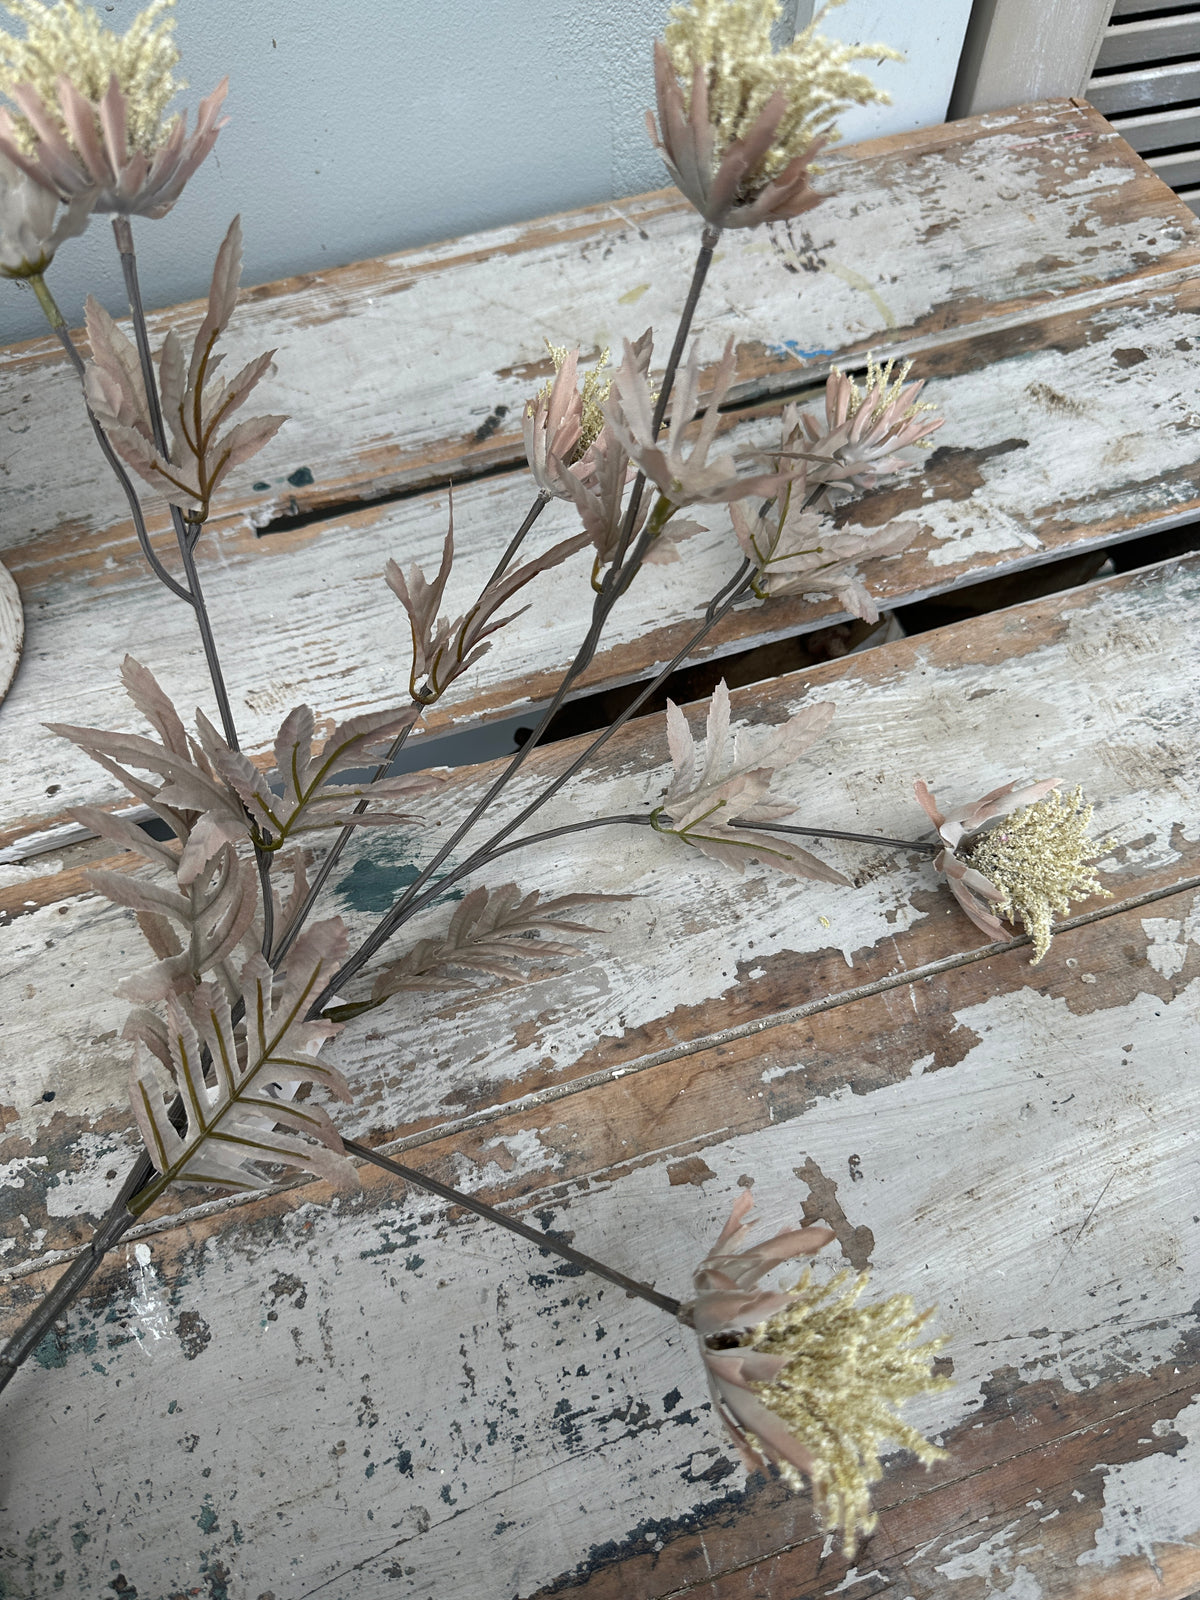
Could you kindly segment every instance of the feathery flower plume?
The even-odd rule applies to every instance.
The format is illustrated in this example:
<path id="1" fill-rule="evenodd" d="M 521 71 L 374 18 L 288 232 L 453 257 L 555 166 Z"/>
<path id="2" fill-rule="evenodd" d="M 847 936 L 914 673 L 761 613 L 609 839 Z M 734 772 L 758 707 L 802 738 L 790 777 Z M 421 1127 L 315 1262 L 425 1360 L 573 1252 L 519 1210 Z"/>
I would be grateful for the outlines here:
<path id="1" fill-rule="evenodd" d="M 759 1288 L 760 1278 L 787 1260 L 813 1255 L 834 1237 L 830 1229 L 815 1226 L 783 1233 L 745 1249 L 754 1197 L 743 1189 L 720 1236 L 693 1276 L 696 1299 L 680 1313 L 695 1327 L 714 1405 L 748 1471 L 765 1470 L 770 1462 L 793 1490 L 811 1479 L 815 1509 L 826 1531 L 841 1530 L 846 1554 L 876 1525 L 868 1491 L 882 1474 L 878 1450 L 882 1441 L 891 1439 L 928 1465 L 945 1454 L 897 1416 L 894 1408 L 911 1397 L 946 1387 L 948 1380 L 934 1376 L 930 1367 L 941 1341 L 914 1343 L 933 1309 L 916 1316 L 908 1295 L 864 1306 L 855 1305 L 868 1281 L 865 1273 L 843 1294 L 847 1273 L 820 1287 L 807 1271 L 789 1292 Z"/>
<path id="2" fill-rule="evenodd" d="M 826 382 L 824 423 L 810 412 L 800 412 L 790 405 L 783 412 L 783 437 L 777 455 L 780 461 L 798 458 L 805 462 L 809 484 L 827 486 L 816 504 L 828 507 L 835 498 L 856 489 L 870 489 L 883 477 L 911 463 L 900 452 L 909 447 L 931 448 L 928 437 L 944 424 L 933 405 L 918 399 L 925 382 L 906 383 L 913 361 L 905 361 L 896 373 L 894 360 L 880 366 L 870 355 L 863 388 L 835 367 Z"/>
<path id="3" fill-rule="evenodd" d="M 647 112 L 648 131 L 679 189 L 711 226 L 747 227 L 800 214 L 821 201 L 808 184 L 812 161 L 823 146 L 839 137 L 834 121 L 849 105 L 889 101 L 866 76 L 850 69 L 849 62 L 864 59 L 903 59 L 886 45 L 843 45 L 816 32 L 827 10 L 843 0 L 832 0 L 791 44 L 777 53 L 771 48 L 771 27 L 781 13 L 777 0 L 692 0 L 691 5 L 674 5 L 664 36 L 654 47 L 658 122 Z"/>
<path id="4" fill-rule="evenodd" d="M 1034 945 L 1034 966 L 1046 955 L 1051 937 L 1051 911 L 1067 912 L 1070 902 L 1095 893 L 1107 894 L 1088 864 L 1112 849 L 1113 840 L 1093 841 L 1086 833 L 1093 813 L 1078 787 L 1066 799 L 1055 793 L 1062 781 L 1052 778 L 1019 789 L 1014 782 L 994 790 L 975 803 L 943 814 L 923 780 L 914 784 L 917 800 L 933 821 L 946 848 L 934 858 L 934 868 L 945 873 L 952 892 L 976 927 L 995 940 L 1009 936 L 998 917 L 1020 918 Z M 974 837 L 989 823 L 999 824 L 981 839 Z"/>
<path id="5" fill-rule="evenodd" d="M 37 183 L 0 153 L 0 275 L 11 278 L 39 277 L 46 270 L 62 242 L 84 232 L 91 215 L 91 197 L 87 194 L 75 198 L 56 221 L 59 204 L 58 197 Z"/>
<path id="6" fill-rule="evenodd" d="M 546 382 L 524 408 L 524 443 L 528 467 L 542 491 L 556 498 L 573 499 L 573 491 L 567 476 L 583 479 L 592 473 L 591 451 L 606 424 L 603 409 L 611 384 L 611 375 L 605 375 L 609 349 L 604 349 L 595 367 L 585 373 L 581 390 L 577 382 L 579 350 L 546 342 L 555 368 L 555 378 Z M 633 346 L 648 365 L 652 336 L 650 329 Z"/>
<path id="7" fill-rule="evenodd" d="M 9 14 L 27 24 L 23 41 L 0 32 L 0 91 L 18 108 L 19 116 L 0 108 L 0 151 L 44 188 L 68 202 L 80 195 L 93 194 L 93 210 L 161 217 L 167 213 L 214 144 L 223 123 L 217 119 L 227 91 L 225 79 L 199 105 L 195 128 L 189 137 L 184 114 L 163 122 L 168 104 L 182 85 L 172 75 L 180 56 L 172 38 L 174 0 L 153 0 L 121 36 L 104 27 L 96 12 L 70 0 L 49 8 L 38 0 L 2 0 Z"/>

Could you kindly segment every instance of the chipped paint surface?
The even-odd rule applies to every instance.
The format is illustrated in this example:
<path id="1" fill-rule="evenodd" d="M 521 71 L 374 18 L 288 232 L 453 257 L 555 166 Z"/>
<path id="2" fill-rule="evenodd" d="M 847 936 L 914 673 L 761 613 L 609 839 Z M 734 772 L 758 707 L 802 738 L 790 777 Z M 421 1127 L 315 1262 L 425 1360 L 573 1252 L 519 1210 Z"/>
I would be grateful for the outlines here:
<path id="1" fill-rule="evenodd" d="M 121 1248 L 7 1392 L 0 1592 L 294 1597 L 680 1594 L 731 1574 L 745 1592 L 1083 1600 L 1200 1590 L 1194 1458 L 1200 1436 L 1194 1065 L 1200 986 L 1200 745 L 1192 699 L 1200 564 L 1184 561 L 880 649 L 734 696 L 739 721 L 778 724 L 805 699 L 837 702 L 835 728 L 789 774 L 788 791 L 815 825 L 923 832 L 911 778 L 964 798 L 1014 776 L 1058 772 L 1096 795 L 1098 832 L 1114 834 L 1113 899 L 1061 934 L 1037 971 L 1022 948 L 982 953 L 927 862 L 821 845 L 856 889 L 736 877 L 647 832 L 581 836 L 504 862 L 524 888 L 636 891 L 590 917 L 602 931 L 571 970 L 452 1007 L 434 995 L 355 1021 L 332 1048 L 359 1090 L 346 1129 L 413 1144 L 405 1157 L 680 1295 L 742 1184 L 756 1179 L 764 1225 L 827 1220 L 837 1239 L 822 1270 L 870 1265 L 877 1289 L 938 1302 L 954 1386 L 909 1410 L 951 1453 L 929 1476 L 895 1460 L 879 1492 L 881 1531 L 851 1570 L 813 1530 L 807 1501 L 745 1479 L 713 1425 L 689 1333 L 648 1306 L 368 1170 L 358 1194 L 300 1184 L 246 1203 L 181 1201 Z M 883 568 L 878 592 L 908 598 L 1176 518 L 1200 500 L 1193 233 L 1179 205 L 1086 109 L 1063 105 L 897 140 L 829 166 L 837 193 L 801 227 L 733 239 L 716 266 L 699 337 L 708 357 L 734 332 L 749 399 L 880 339 L 920 352 L 949 419 L 927 467 L 866 501 L 863 516 L 918 520 L 916 552 Z M 662 195 L 625 218 L 591 212 L 445 245 L 249 297 L 233 351 L 279 342 L 281 391 L 297 417 L 218 536 L 206 579 L 250 743 L 261 746 L 302 692 L 332 713 L 388 703 L 406 659 L 397 609 L 374 577 L 386 554 L 435 563 L 443 516 L 430 496 L 256 541 L 249 520 L 507 461 L 522 397 L 541 372 L 543 334 L 602 343 L 666 319 L 694 245 L 694 223 Z M 9 1315 L 29 1305 L 43 1260 L 80 1244 L 125 1171 L 132 1146 L 114 975 L 143 959 L 127 918 L 85 893 L 79 854 L 0 879 L 8 1050 L 0 1072 Z M 0 418 L 13 442 L 4 535 L 19 544 L 34 637 L 0 724 L 8 750 L 0 817 L 38 819 L 108 792 L 39 730 L 62 706 L 62 661 L 72 662 L 72 719 L 110 723 L 116 664 L 131 638 L 188 709 L 202 681 L 174 612 L 136 569 L 84 447 L 50 473 L 46 423 L 67 400 L 61 371 L 40 352 L 0 356 Z M 644 574 L 591 681 L 621 682 L 670 656 L 700 596 L 725 577 L 731 546 L 721 524 L 689 545 L 684 563 Z M 552 606 L 520 620 L 451 715 L 494 714 L 543 691 L 580 632 L 565 570 Z M 591 777 L 545 808 L 545 826 L 654 804 L 667 778 L 662 727 L 655 718 L 615 737 Z M 455 494 L 465 592 L 485 574 L 529 494 L 515 479 L 490 479 Z M 361 839 L 337 892 L 356 931 L 412 871 L 418 838 Z M 800 601 L 734 617 L 719 649 L 813 625 Z M 479 771 L 456 775 L 430 827 L 478 791 Z M 508 799 L 518 806 L 564 746 L 535 755 Z M 766 408 L 730 429 L 739 450 L 770 434 Z M 352 395 L 337 440 L 326 434 L 329 390 Z M 547 542 L 569 524 L 557 507 L 538 526 Z M 264 670 L 257 645 L 270 632 L 282 650 Z"/>
<path id="2" fill-rule="evenodd" d="M 404 479 L 405 468 L 461 453 L 481 421 L 503 404 L 516 420 L 529 393 L 528 369 L 545 363 L 544 337 L 599 349 L 673 321 L 696 247 L 696 218 L 671 192 L 626 203 L 632 225 L 608 206 L 471 237 L 248 294 L 229 333 L 232 367 L 264 348 L 279 348 L 271 404 L 292 418 L 278 438 L 229 485 L 236 502 L 259 519 L 362 490 Z M 1018 127 L 996 128 L 978 120 L 827 158 L 823 206 L 764 242 L 748 230 L 726 234 L 696 326 L 706 359 L 716 359 L 728 334 L 761 348 L 789 340 L 806 349 L 862 350 L 893 329 L 930 331 L 1196 260 L 1188 211 L 1143 169 L 1095 112 L 1059 102 L 1031 110 Z M 124 517 L 122 498 L 106 476 L 62 358 L 45 342 L 0 356 L 0 426 L 9 445 L 0 544 L 10 545 L 55 527 L 108 527 Z M 825 267 L 827 254 L 859 270 L 872 261 L 866 292 Z M 327 396 L 338 394 L 341 437 L 330 439 Z M 537 306 L 531 315 L 529 285 L 536 268 Z M 301 466 L 313 477 L 311 490 L 296 484 Z M 630 303 L 629 290 L 646 281 L 647 291 Z"/>
<path id="3" fill-rule="evenodd" d="M 91 1539 L 75 1559 L 59 1545 L 51 1555 L 83 1587 L 117 1555 L 128 1581 L 153 1593 L 195 1578 L 198 1556 L 222 1560 L 251 1594 L 286 1576 L 288 1593 L 341 1595 L 530 1593 L 637 1524 L 666 1530 L 701 1506 L 741 1504 L 741 1476 L 711 1428 L 706 1394 L 683 1329 L 515 1240 L 488 1241 L 474 1218 L 448 1224 L 437 1207 L 397 1189 L 242 1221 L 206 1242 L 168 1239 L 157 1270 L 170 1295 L 178 1352 L 148 1363 L 134 1346 L 141 1310 L 124 1277 L 102 1308 L 73 1315 L 53 1384 L 22 1374 L 24 1438 L 53 1426 L 57 1451 L 47 1467 L 12 1476 L 7 1505 L 18 1527 L 42 1526 L 61 1504 L 84 1504 L 92 1516 Z M 667 1154 L 633 1153 L 571 1193 L 534 1188 L 521 1207 L 533 1221 L 603 1245 L 613 1262 L 677 1292 L 723 1219 L 741 1173 L 755 1175 L 766 1228 L 798 1215 L 808 1186 L 795 1175 L 798 1150 L 832 1173 L 857 1153 L 862 1177 L 839 1190 L 850 1223 L 872 1229 L 874 1286 L 937 1302 L 954 1363 L 955 1389 L 909 1408 L 919 1426 L 965 1439 L 1001 1368 L 1078 1395 L 1178 1356 L 1187 1285 L 1200 1266 L 1188 1181 L 1198 1129 L 1185 1053 L 1192 1050 L 1198 979 L 1166 1011 L 1150 1045 L 1125 1059 L 1121 1042 L 1144 1037 L 1157 996 L 1141 995 L 1120 1011 L 1079 1015 L 1027 988 L 955 1012 L 973 1044 L 955 1065 L 858 1096 L 840 1090 L 785 1125 L 705 1143 L 710 1182 L 672 1185 Z M 1130 1547 L 1119 1508 L 1171 1472 L 1164 1431 L 1152 1460 L 1105 1469 L 1105 1517 L 1093 1560 L 1108 1567 Z M 1017 1571 L 1005 1526 L 948 1554 L 946 1578 Z M 1145 1524 L 1151 1549 L 1181 1526 L 1190 1510 L 1182 1490 Z M 132 1479 L 120 1440 L 127 1429 L 155 1474 Z M 108 1396 L 110 1422 L 101 1440 L 87 1421 Z M 189 1516 L 203 1535 L 181 1548 L 176 1532 Z M 1095 1189 L 1117 1167 L 1117 1180 L 1094 1209 Z M 496 1143 L 517 1152 L 520 1123 Z"/>
<path id="4" fill-rule="evenodd" d="M 350 1023 L 332 1049 L 358 1091 L 341 1124 L 358 1135 L 431 1126 L 593 1071 L 644 1060 L 654 1052 L 955 954 L 976 944 L 926 860 L 826 843 L 816 847 L 858 886 L 798 884 L 754 869 L 741 879 L 649 830 L 626 830 L 619 838 L 595 832 L 531 848 L 485 879 L 557 894 L 579 886 L 636 897 L 593 913 L 601 933 L 569 968 L 501 996 L 478 995 L 450 1005 L 441 995 L 416 995 Z M 1058 773 L 1097 797 L 1096 831 L 1117 838 L 1117 870 L 1126 840 L 1137 844 L 1136 869 L 1115 880 L 1130 894 L 1200 858 L 1185 840 L 1200 833 L 1200 743 L 1186 732 L 1171 684 L 1179 669 L 1200 675 L 1194 618 L 1200 565 L 1184 563 L 1030 606 L 1031 629 L 1007 612 L 978 625 L 956 645 L 919 638 L 809 672 L 773 690 L 734 697 L 756 721 L 781 722 L 808 696 L 841 706 L 828 735 L 791 770 L 783 787 L 813 824 L 921 836 L 925 823 L 910 794 L 913 777 L 923 773 L 941 793 L 971 795 L 1024 773 Z M 21 1056 L 0 1067 L 0 1100 L 18 1109 L 0 1144 L 11 1174 L 32 1187 L 9 1198 L 14 1230 L 22 1236 L 58 1217 L 64 1243 L 112 1196 L 133 1138 L 126 1100 L 127 1047 L 119 1039 L 127 1007 L 112 996 L 112 974 L 144 963 L 140 936 L 125 913 L 97 899 L 72 898 L 16 919 L 0 936 L 13 979 L 11 1009 L 26 1043 Z M 545 827 L 655 804 L 669 776 L 660 718 L 625 729 L 585 785 L 573 786 L 544 810 Z M 387 886 L 412 859 L 413 839 L 374 836 L 357 846 L 374 879 Z M 1164 980 L 1183 973 L 1187 947 L 1149 916 L 1143 934 L 1151 967 Z M 532 796 L 540 771 L 557 770 L 562 753 L 539 753 L 512 789 L 512 806 Z M 437 815 L 471 802 L 482 780 L 468 772 L 433 802 Z M 414 939 L 442 928 L 447 911 L 434 908 L 411 925 Z M 345 898 L 339 907 L 355 932 L 366 933 L 374 919 Z M 61 941 L 63 966 L 46 973 L 46 940 Z M 831 950 L 836 970 L 810 965 Z M 1023 654 L 997 655 L 1021 638 Z"/>

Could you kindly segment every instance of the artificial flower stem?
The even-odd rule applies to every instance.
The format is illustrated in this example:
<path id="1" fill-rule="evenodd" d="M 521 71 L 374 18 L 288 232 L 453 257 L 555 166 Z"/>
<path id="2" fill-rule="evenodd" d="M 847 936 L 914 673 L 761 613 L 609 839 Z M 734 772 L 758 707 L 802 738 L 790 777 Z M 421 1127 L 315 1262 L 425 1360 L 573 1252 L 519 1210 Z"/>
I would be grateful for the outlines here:
<path id="1" fill-rule="evenodd" d="M 707 222 L 702 231 L 700 247 L 673 344 L 664 373 L 652 420 L 652 434 L 656 440 L 665 418 L 674 381 L 721 231 Z M 645 474 L 639 471 L 634 481 L 619 540 L 606 582 L 615 586 L 636 522 L 646 481 Z"/>
<path id="2" fill-rule="evenodd" d="M 526 743 L 511 758 L 508 765 L 409 887 L 333 978 L 313 1008 L 313 1014 L 327 1003 L 330 995 L 357 972 L 405 919 L 405 915 L 437 870 L 514 777 L 538 745 L 574 682 L 592 660 L 605 624 L 613 608 L 629 586 L 650 541 L 644 531 L 624 568 L 618 568 L 631 535 L 645 478 L 640 472 L 635 480 L 617 554 L 594 602 L 592 620 L 585 639 Z M 679 361 L 694 315 L 720 230 L 706 226 L 655 411 L 655 437 L 661 425 Z"/>
<path id="3" fill-rule="evenodd" d="M 487 582 L 480 591 L 481 596 L 503 577 L 528 534 L 552 498 L 548 491 L 540 490 L 524 519 L 500 559 Z"/>
<path id="4" fill-rule="evenodd" d="M 128 215 L 118 214 L 113 216 L 112 226 L 121 262 L 156 449 L 164 461 L 170 458 L 166 437 L 141 293 L 132 230 Z M 240 747 L 235 722 L 193 554 L 195 541 L 179 507 L 171 505 L 171 515 L 186 581 L 190 593 L 212 686 L 216 700 L 226 742 L 236 752 Z"/>
<path id="5" fill-rule="evenodd" d="M 639 1297 L 677 1319 L 682 1309 L 681 1303 L 558 1240 L 503 1213 L 489 1205 L 385 1156 L 354 1140 L 344 1140 L 344 1149 L 350 1154 L 375 1165 L 406 1182 L 432 1193 L 452 1204 L 468 1210 L 525 1239 L 544 1251 L 556 1254 L 573 1265 L 603 1277 L 626 1291 L 629 1295 Z"/>
<path id="6" fill-rule="evenodd" d="M 761 831 L 778 832 L 817 838 L 828 838 L 922 851 L 933 855 L 945 847 L 939 842 L 906 840 L 854 832 L 787 825 L 777 822 L 757 823 L 734 817 L 728 824 L 733 827 L 754 827 Z"/>
<path id="7" fill-rule="evenodd" d="M 302 929 L 322 890 L 355 830 L 354 824 L 346 824 L 340 831 L 333 845 L 318 869 L 302 903 L 281 936 L 278 944 L 269 958 L 273 967 L 277 967 Z M 385 775 L 403 747 L 414 725 L 410 723 L 396 737 L 383 760 L 376 769 L 371 781 L 376 782 Z M 369 797 L 363 797 L 355 806 L 353 816 L 360 816 L 369 806 Z"/>
<path id="8" fill-rule="evenodd" d="M 85 391 L 84 396 L 85 408 L 95 436 L 107 463 L 120 484 L 127 500 L 139 545 L 144 557 L 160 582 L 179 598 L 194 607 L 193 597 L 164 567 L 151 545 L 139 497 L 128 474 L 87 401 Z M 85 374 L 84 362 L 72 339 L 65 319 L 42 275 L 30 275 L 29 281 L 51 328 L 62 346 L 82 386 Z"/>
<path id="9" fill-rule="evenodd" d="M 128 1208 L 129 1201 L 152 1177 L 154 1169 L 147 1153 L 143 1151 L 136 1159 L 114 1201 L 96 1229 L 84 1252 L 75 1259 L 5 1344 L 0 1354 L 0 1392 L 5 1388 L 18 1369 L 40 1343 L 98 1270 L 104 1258 L 136 1220 Z"/>

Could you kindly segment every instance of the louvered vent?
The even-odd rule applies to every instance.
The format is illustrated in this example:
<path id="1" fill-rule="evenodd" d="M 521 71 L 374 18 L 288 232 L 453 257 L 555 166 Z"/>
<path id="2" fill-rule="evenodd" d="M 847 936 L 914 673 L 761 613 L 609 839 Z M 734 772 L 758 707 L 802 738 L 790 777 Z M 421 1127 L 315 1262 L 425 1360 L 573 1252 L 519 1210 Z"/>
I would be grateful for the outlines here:
<path id="1" fill-rule="evenodd" d="M 1200 214 L 1200 3 L 1196 0 L 1161 0 L 1153 6 L 1146 0 L 1116 0 L 1085 96 L 1103 113 L 1164 181 Z"/>

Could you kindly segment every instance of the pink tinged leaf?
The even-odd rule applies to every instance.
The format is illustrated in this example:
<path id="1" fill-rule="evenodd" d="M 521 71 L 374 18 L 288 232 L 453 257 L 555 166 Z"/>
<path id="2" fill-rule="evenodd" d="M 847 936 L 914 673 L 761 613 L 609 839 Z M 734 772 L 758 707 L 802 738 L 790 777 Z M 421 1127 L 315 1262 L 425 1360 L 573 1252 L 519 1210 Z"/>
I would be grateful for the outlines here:
<path id="1" fill-rule="evenodd" d="M 69 808 L 69 814 L 84 827 L 123 849 L 135 852 L 154 865 L 166 867 L 173 875 L 178 864 L 178 852 L 166 842 L 154 838 L 143 828 L 126 818 L 117 816 L 98 807 L 81 806 Z"/>
<path id="2" fill-rule="evenodd" d="M 288 713 L 280 727 L 274 742 L 275 770 L 285 787 L 285 798 L 293 804 L 297 803 L 302 792 L 308 787 L 315 719 L 311 708 L 301 704 Z"/>
<path id="3" fill-rule="evenodd" d="M 173 703 L 150 671 L 129 654 L 123 658 L 121 670 L 122 684 L 131 701 L 158 733 L 166 749 L 186 759 L 189 751 L 188 739 L 183 724 Z"/>
<path id="4" fill-rule="evenodd" d="M 210 812 L 202 815 L 192 830 L 178 863 L 177 880 L 182 886 L 190 885 L 226 845 L 248 836 L 249 824 L 245 817 L 237 817 L 228 812 Z"/>
<path id="5" fill-rule="evenodd" d="M 187 382 L 188 391 L 194 391 L 200 379 L 200 372 L 211 345 L 227 325 L 235 308 L 242 263 L 242 248 L 240 216 L 235 216 L 218 251 L 211 281 L 206 314 L 196 334 Z"/>
<path id="6" fill-rule="evenodd" d="M 246 419 L 234 426 L 212 446 L 205 465 L 209 473 L 209 493 L 213 492 L 232 469 L 245 463 L 261 450 L 275 435 L 288 418 L 283 415 L 266 415 Z"/>
<path id="7" fill-rule="evenodd" d="M 130 1098 L 135 1117 L 149 1156 L 157 1171 L 164 1174 L 183 1152 L 183 1142 L 170 1121 L 164 1093 L 152 1063 L 139 1054 L 130 1072 Z"/>
<path id="8" fill-rule="evenodd" d="M 695 744 L 685 715 L 675 703 L 668 699 L 666 709 L 668 744 L 675 774 L 663 803 L 669 807 L 674 799 L 689 794 L 695 786 Z"/>

